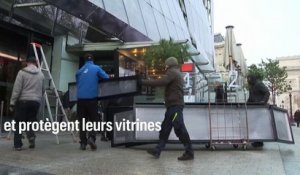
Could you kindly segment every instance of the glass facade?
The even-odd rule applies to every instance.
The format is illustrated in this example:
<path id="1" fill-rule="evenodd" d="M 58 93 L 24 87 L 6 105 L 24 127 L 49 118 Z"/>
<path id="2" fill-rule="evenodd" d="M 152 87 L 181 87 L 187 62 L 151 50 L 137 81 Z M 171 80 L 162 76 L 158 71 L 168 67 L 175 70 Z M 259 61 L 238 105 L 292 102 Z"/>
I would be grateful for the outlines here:
<path id="1" fill-rule="evenodd" d="M 213 35 L 211 23 L 211 1 L 207 0 L 202 1 L 194 0 L 187 0 L 183 1 L 173 0 L 165 0 L 161 1 L 155 0 L 97 0 L 91 0 L 90 2 L 102 8 L 106 11 L 135 29 L 152 40 L 157 42 L 161 39 L 167 39 L 172 38 L 176 40 L 189 40 L 190 44 L 193 48 L 193 53 L 199 52 L 202 56 L 195 56 L 196 62 L 202 62 L 207 59 L 210 65 L 200 65 L 197 67 L 203 70 L 201 71 L 197 70 L 193 73 L 184 73 L 186 80 L 190 85 L 186 87 L 185 91 L 186 97 L 185 101 L 196 102 L 205 102 L 207 94 L 207 83 L 203 73 L 207 73 L 207 71 L 211 71 L 214 61 L 214 50 Z M 151 89 L 146 89 L 146 94 L 155 95 L 151 98 L 146 96 L 145 99 L 136 99 L 137 101 L 141 100 L 143 102 L 162 102 L 161 93 L 163 91 L 157 88 L 155 90 Z M 119 76 L 125 76 L 122 74 L 134 74 L 133 71 L 123 71 L 123 67 L 127 68 L 127 64 L 119 67 Z"/>
<path id="2" fill-rule="evenodd" d="M 187 0 L 183 1 L 183 6 L 180 6 L 179 0 L 165 0 L 161 1 L 155 0 L 91 0 L 89 1 L 99 6 L 116 17 L 150 38 L 154 41 L 157 41 L 161 39 L 168 39 L 171 37 L 176 40 L 190 40 L 200 53 L 206 53 L 203 55 L 213 63 L 214 56 L 214 49 L 212 28 L 210 20 L 211 19 L 210 14 L 210 1 Z"/>
<path id="3" fill-rule="evenodd" d="M 50 36 L 58 37 L 70 32 L 77 38 L 83 37 L 89 42 L 104 42 L 118 39 L 125 42 L 146 41 L 158 41 L 161 39 L 188 40 L 193 49 L 193 53 L 201 53 L 201 58 L 196 55 L 194 60 L 209 60 L 211 65 L 199 65 L 198 68 L 203 69 L 189 75 L 191 85 L 186 91 L 187 94 L 194 95 L 194 101 L 199 102 L 203 98 L 205 91 L 205 79 L 203 75 L 204 70 L 210 70 L 209 67 L 212 67 L 214 56 L 214 47 L 210 13 L 211 1 L 207 0 L 200 1 L 198 0 L 112 0 L 80 0 L 74 1 L 62 0 L 58 1 L 50 0 L 43 0 L 51 5 L 21 8 L 15 9 L 13 18 L 18 24 L 27 28 L 32 28 Z M 114 68 L 119 76 L 133 74 L 133 67 L 136 66 L 126 59 L 119 59 L 119 69 Z M 10 6 L 14 1 L 12 0 L 4 0 L 5 5 L 0 4 L 0 9 L 5 9 L 9 12 Z M 35 0 L 16 0 L 16 3 L 39 2 Z M 96 36 L 101 35 L 100 39 L 90 40 L 91 36 Z M 88 32 L 91 28 L 97 30 L 95 33 Z M 69 66 L 62 61 L 62 65 L 67 68 Z M 57 64 L 58 73 L 61 65 Z M 54 29 L 52 25 L 56 25 Z M 9 15 L 5 14 L 6 18 Z"/>
<path id="4" fill-rule="evenodd" d="M 157 42 L 161 39 L 168 39 L 171 37 L 176 40 L 189 40 L 201 54 L 203 54 L 212 64 L 214 59 L 213 36 L 211 22 L 211 0 L 205 0 L 201 1 L 197 0 L 165 0 L 161 1 L 157 0 L 87 0 L 89 1 L 79 0 L 75 2 L 64 0 L 58 1 L 46 0 L 44 1 L 52 5 L 21 8 L 16 8 L 13 13 L 20 17 L 22 10 L 24 16 L 31 14 L 30 9 L 39 15 L 31 15 L 33 21 L 39 21 L 42 25 L 42 22 L 47 23 L 46 27 L 51 31 L 52 25 L 54 25 L 53 21 L 57 20 L 57 24 L 61 27 L 65 28 L 67 32 L 71 32 L 79 37 L 85 35 L 90 24 L 108 36 L 113 36 L 125 41 L 141 41 L 150 39 Z M 16 0 L 16 3 L 40 2 L 35 0 Z M 8 8 L 14 1 L 12 0 L 4 0 Z M 40 15 L 46 17 L 48 20 L 41 20 Z M 22 25 L 27 24 L 23 21 L 21 21 Z"/>
<path id="5" fill-rule="evenodd" d="M 15 79 L 19 70 L 26 66 L 25 60 L 28 54 L 28 46 L 32 41 L 44 44 L 44 51 L 47 58 L 51 59 L 52 45 L 52 39 L 41 35 L 15 26 L 6 22 L 0 21 L 0 81 L 0 101 L 4 102 L 3 116 L 10 116 L 13 114 L 9 110 L 9 102 L 11 95 Z"/>

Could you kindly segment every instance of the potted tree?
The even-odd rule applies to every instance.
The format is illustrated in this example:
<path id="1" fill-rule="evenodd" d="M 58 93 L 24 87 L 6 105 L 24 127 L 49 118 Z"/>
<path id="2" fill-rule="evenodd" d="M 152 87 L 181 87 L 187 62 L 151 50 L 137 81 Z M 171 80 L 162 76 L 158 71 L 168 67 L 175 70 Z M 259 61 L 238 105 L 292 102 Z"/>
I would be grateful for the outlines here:
<path id="1" fill-rule="evenodd" d="M 178 62 L 182 64 L 183 62 L 189 60 L 187 59 L 191 59 L 192 55 L 188 52 L 189 46 L 188 44 L 184 43 L 175 43 L 173 39 L 171 37 L 169 41 L 164 39 L 160 40 L 158 45 L 153 45 L 148 48 L 144 56 L 145 64 L 149 72 L 150 71 L 155 72 L 155 74 L 160 74 L 164 71 L 165 67 L 164 63 L 166 59 L 172 56 L 178 59 Z"/>

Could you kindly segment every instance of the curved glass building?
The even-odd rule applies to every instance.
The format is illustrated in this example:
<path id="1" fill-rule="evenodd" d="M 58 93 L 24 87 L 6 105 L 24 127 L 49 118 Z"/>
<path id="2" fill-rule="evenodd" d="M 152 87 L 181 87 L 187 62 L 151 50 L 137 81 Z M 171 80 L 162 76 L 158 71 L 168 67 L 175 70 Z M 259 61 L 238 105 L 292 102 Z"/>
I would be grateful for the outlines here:
<path id="1" fill-rule="evenodd" d="M 189 83 L 187 92 L 191 97 L 190 102 L 203 102 L 207 97 L 207 74 L 214 71 L 213 0 L 2 0 L 0 4 L 0 85 L 1 91 L 0 96 L 4 101 L 5 115 L 8 110 L 7 103 L 10 97 L 13 84 L 16 75 L 30 51 L 29 44 L 34 41 L 42 44 L 55 82 L 59 90 L 65 92 L 68 88 L 68 83 L 75 81 L 75 72 L 83 63 L 82 57 L 86 51 L 92 52 L 96 58 L 95 62 L 101 65 L 110 74 L 114 76 L 129 76 L 138 64 L 135 59 L 144 48 L 156 43 L 162 39 L 173 39 L 178 43 L 186 42 L 191 46 L 190 51 L 193 55 L 193 61 L 197 69 L 186 77 Z"/>

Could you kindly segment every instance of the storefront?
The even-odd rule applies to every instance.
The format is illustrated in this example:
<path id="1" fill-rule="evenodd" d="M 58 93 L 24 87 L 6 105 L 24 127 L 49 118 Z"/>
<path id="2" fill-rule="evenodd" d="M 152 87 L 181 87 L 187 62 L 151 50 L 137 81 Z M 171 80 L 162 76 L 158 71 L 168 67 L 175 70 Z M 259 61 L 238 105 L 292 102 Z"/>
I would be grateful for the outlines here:
<path id="1" fill-rule="evenodd" d="M 12 90 L 14 82 L 18 72 L 21 68 L 25 66 L 25 62 L 28 52 L 29 43 L 33 41 L 41 43 L 45 45 L 46 54 L 50 56 L 49 61 L 51 64 L 51 57 L 53 38 L 43 35 L 37 33 L 26 29 L 15 26 L 15 25 L 0 21 L 0 81 L 0 101 L 4 102 L 3 116 L 12 116 L 8 109 Z"/>

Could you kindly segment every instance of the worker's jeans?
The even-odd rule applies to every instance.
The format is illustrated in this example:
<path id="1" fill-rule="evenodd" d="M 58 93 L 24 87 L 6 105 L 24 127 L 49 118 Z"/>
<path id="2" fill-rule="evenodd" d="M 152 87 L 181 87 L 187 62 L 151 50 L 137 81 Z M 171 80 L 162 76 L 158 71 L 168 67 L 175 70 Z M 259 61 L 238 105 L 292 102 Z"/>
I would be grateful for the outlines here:
<path id="1" fill-rule="evenodd" d="M 19 133 L 19 123 L 22 122 L 33 122 L 37 120 L 37 114 L 39 109 L 40 103 L 36 101 L 22 100 L 18 101 L 17 102 L 15 108 L 15 119 L 16 123 L 15 127 L 16 131 L 14 133 L 14 146 L 15 148 L 19 148 L 22 147 L 22 134 Z M 27 128 L 26 129 L 26 134 L 28 139 L 33 140 L 35 139 L 35 135 L 31 127 Z"/>

